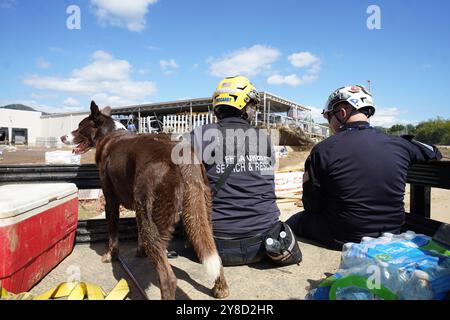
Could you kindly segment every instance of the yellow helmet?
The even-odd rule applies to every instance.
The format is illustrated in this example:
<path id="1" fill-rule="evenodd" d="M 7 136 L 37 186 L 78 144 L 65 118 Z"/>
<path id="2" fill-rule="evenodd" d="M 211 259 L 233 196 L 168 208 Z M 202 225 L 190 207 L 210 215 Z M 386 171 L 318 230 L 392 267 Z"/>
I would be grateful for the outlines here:
<path id="1" fill-rule="evenodd" d="M 258 93 L 256 89 L 250 81 L 246 77 L 240 76 L 236 76 L 234 77 L 228 77 L 222 80 L 217 87 L 214 93 L 213 98 L 213 107 L 215 108 L 221 105 L 231 106 L 239 110 L 243 110 L 252 100 L 255 104 L 259 104 L 259 97 Z"/>

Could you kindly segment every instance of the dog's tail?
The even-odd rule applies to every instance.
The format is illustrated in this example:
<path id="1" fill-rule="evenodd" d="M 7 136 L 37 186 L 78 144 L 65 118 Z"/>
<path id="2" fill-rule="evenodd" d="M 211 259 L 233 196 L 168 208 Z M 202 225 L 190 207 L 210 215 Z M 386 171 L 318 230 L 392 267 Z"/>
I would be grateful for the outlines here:
<path id="1" fill-rule="evenodd" d="M 202 165 L 181 165 L 181 171 L 183 176 L 184 186 L 183 206 L 182 217 L 185 229 L 188 237 L 194 248 L 199 259 L 204 264 L 209 275 L 217 279 L 220 275 L 222 264 L 215 245 L 212 228 L 211 217 L 212 198 L 210 189 L 205 182 L 206 174 Z"/>

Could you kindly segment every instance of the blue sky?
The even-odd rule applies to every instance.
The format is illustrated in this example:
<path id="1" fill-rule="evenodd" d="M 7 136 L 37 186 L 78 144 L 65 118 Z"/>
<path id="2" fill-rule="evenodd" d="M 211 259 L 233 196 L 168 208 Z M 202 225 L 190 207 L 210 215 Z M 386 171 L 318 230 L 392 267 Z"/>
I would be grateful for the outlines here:
<path id="1" fill-rule="evenodd" d="M 259 90 L 273 93 L 312 107 L 315 112 L 322 108 L 330 92 L 343 85 L 364 84 L 370 79 L 375 100 L 378 108 L 372 123 L 388 126 L 397 123 L 418 122 L 439 116 L 450 119 L 450 100 L 448 96 L 450 81 L 450 2 L 446 0 L 373 1 L 355 0 L 338 1 L 324 0 L 311 1 L 289 0 L 268 1 L 148 0 L 123 1 L 119 0 L 0 0 L 0 105 L 11 103 L 25 103 L 52 112 L 87 110 L 89 101 L 94 98 L 100 105 L 122 106 L 137 103 L 165 101 L 210 96 L 222 77 L 239 73 L 250 77 Z M 79 6 L 81 14 L 81 30 L 69 30 L 66 25 L 69 15 L 65 12 L 70 5 Z M 370 30 L 367 26 L 369 5 L 378 5 L 381 13 L 381 29 Z"/>

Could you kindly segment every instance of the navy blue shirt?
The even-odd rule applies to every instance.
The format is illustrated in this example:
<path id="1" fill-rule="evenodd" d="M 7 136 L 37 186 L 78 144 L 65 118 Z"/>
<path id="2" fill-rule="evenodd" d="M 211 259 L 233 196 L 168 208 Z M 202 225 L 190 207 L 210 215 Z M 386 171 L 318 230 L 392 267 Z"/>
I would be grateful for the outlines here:
<path id="1" fill-rule="evenodd" d="M 213 191 L 217 182 L 228 166 L 234 164 L 235 160 L 239 161 L 224 184 L 213 199 L 213 206 L 212 219 L 214 235 L 218 237 L 229 238 L 240 238 L 258 235 L 267 231 L 279 220 L 280 212 L 276 203 L 273 167 L 275 163 L 273 147 L 267 134 L 258 129 L 250 126 L 246 120 L 235 117 L 222 119 L 218 124 L 209 124 L 195 129 L 191 134 L 197 155 L 201 158 L 205 166 L 210 187 Z M 227 135 L 226 130 L 243 130 L 237 135 L 242 137 L 246 131 L 256 139 L 246 139 L 246 147 L 237 143 L 234 144 L 235 148 L 234 157 L 226 156 L 224 145 L 228 145 L 224 140 L 217 139 L 217 135 Z M 209 156 L 212 145 L 223 151 L 221 156 L 214 152 Z M 212 163 L 211 157 L 217 157 L 216 161 Z M 259 148 L 255 149 L 256 144 Z"/>
<path id="2" fill-rule="evenodd" d="M 305 179 L 304 186 L 303 201 L 306 211 L 325 215 L 331 232 L 335 240 L 341 243 L 350 242 L 359 242 L 363 236 L 378 236 L 383 232 L 398 232 L 404 223 L 404 198 L 407 172 L 410 165 L 414 162 L 441 159 L 440 153 L 436 148 L 422 145 L 414 140 L 388 135 L 372 127 L 366 122 L 356 122 L 345 125 L 338 133 L 315 146 L 305 164 L 305 171 L 309 179 Z"/>

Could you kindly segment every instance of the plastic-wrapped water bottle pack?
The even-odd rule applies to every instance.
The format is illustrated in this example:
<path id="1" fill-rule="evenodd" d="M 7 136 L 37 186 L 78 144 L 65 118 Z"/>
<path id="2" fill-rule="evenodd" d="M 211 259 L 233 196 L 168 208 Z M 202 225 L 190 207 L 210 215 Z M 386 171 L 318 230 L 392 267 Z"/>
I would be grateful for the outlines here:
<path id="1" fill-rule="evenodd" d="M 336 274 L 322 282 L 320 286 L 308 293 L 306 299 L 317 300 L 373 300 L 377 299 L 392 300 L 443 300 L 450 291 L 450 249 L 444 247 L 426 236 L 409 231 L 400 235 L 385 233 L 381 238 L 363 238 L 361 244 L 349 243 L 344 246 L 339 270 Z"/>

